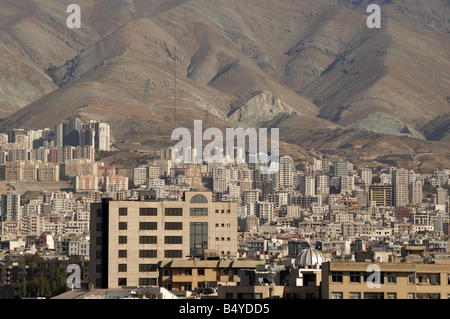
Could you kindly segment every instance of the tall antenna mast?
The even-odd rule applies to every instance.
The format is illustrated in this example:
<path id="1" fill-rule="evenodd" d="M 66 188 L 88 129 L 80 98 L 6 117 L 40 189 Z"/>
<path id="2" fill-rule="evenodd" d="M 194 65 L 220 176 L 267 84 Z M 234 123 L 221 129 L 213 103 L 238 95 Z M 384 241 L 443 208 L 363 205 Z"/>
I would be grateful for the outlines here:
<path id="1" fill-rule="evenodd" d="M 207 103 L 206 106 L 206 112 L 205 116 L 206 126 L 209 127 L 209 103 Z"/>
<path id="2" fill-rule="evenodd" d="M 176 57 L 177 59 L 176 52 L 176 48 L 174 48 L 174 98 L 173 115 L 173 120 L 174 130 L 176 127 Z"/>
<path id="3" fill-rule="evenodd" d="M 144 102 L 144 103 L 148 105 L 149 101 L 149 97 L 150 83 L 150 79 L 147 79 L 145 85 Z"/>

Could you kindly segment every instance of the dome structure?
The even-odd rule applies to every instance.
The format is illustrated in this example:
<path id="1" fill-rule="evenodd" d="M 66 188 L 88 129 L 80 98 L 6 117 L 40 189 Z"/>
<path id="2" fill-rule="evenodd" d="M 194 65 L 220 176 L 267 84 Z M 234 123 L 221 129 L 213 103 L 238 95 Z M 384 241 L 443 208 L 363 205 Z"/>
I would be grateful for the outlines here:
<path id="1" fill-rule="evenodd" d="M 325 261 L 325 257 L 324 256 L 320 251 L 313 248 L 308 248 L 303 250 L 302 250 L 300 254 L 296 257 L 295 262 L 295 266 L 304 267 L 306 266 L 311 267 L 319 266 Z"/>

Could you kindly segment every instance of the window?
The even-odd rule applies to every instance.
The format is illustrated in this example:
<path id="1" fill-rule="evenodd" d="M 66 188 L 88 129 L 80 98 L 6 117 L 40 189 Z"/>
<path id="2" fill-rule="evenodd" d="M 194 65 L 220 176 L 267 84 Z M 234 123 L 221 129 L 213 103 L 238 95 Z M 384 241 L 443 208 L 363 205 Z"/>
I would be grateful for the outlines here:
<path id="1" fill-rule="evenodd" d="M 182 256 L 182 250 L 165 250 L 164 255 L 165 253 L 165 258 L 181 258 Z"/>
<path id="2" fill-rule="evenodd" d="M 342 272 L 332 272 L 331 275 L 331 279 L 332 283 L 342 283 L 343 281 L 343 276 Z"/>
<path id="3" fill-rule="evenodd" d="M 237 299 L 262 299 L 262 293 L 238 293 L 237 295 Z"/>
<path id="4" fill-rule="evenodd" d="M 343 299 L 343 293 L 341 292 L 331 292 L 331 299 Z"/>
<path id="5" fill-rule="evenodd" d="M 415 299 L 415 293 L 408 293 L 408 295 L 407 299 Z"/>
<path id="6" fill-rule="evenodd" d="M 208 223 L 190 223 L 190 256 L 202 256 L 204 250 L 208 248 Z"/>
<path id="7" fill-rule="evenodd" d="M 98 231 L 102 231 L 102 223 L 97 223 L 96 226 L 96 230 Z"/>
<path id="8" fill-rule="evenodd" d="M 118 243 L 121 244 L 127 244 L 127 236 L 119 236 L 118 239 Z"/>
<path id="9" fill-rule="evenodd" d="M 118 253 L 118 257 L 121 258 L 127 258 L 127 250 L 119 250 Z"/>
<path id="10" fill-rule="evenodd" d="M 370 292 L 366 292 L 368 293 L 364 293 L 364 299 L 384 299 L 384 294 L 382 293 Z"/>
<path id="11" fill-rule="evenodd" d="M 119 216 L 127 216 L 127 208 L 119 208 Z"/>
<path id="12" fill-rule="evenodd" d="M 361 283 L 361 273 L 359 272 L 350 272 L 349 277 L 351 283 Z"/>
<path id="13" fill-rule="evenodd" d="M 102 265 L 101 264 L 97 264 L 96 267 L 96 273 L 101 273 L 102 269 Z"/>
<path id="14" fill-rule="evenodd" d="M 182 236 L 165 236 L 165 244 L 182 244 Z"/>
<path id="15" fill-rule="evenodd" d="M 96 237 L 96 244 L 98 245 L 102 245 L 102 237 Z"/>
<path id="16" fill-rule="evenodd" d="M 139 239 L 139 243 L 142 244 L 156 244 L 157 242 L 157 236 L 140 236 Z"/>
<path id="17" fill-rule="evenodd" d="M 206 203 L 208 202 L 205 196 L 198 194 L 194 196 L 193 196 L 190 201 L 190 203 Z"/>
<path id="18" fill-rule="evenodd" d="M 165 222 L 165 230 L 182 230 L 182 222 Z"/>
<path id="19" fill-rule="evenodd" d="M 127 272 L 127 264 L 118 264 L 118 272 Z"/>
<path id="20" fill-rule="evenodd" d="M 234 299 L 234 297 L 233 293 L 226 293 L 225 298 L 226 299 Z"/>
<path id="21" fill-rule="evenodd" d="M 450 274 L 447 274 L 447 285 L 450 285 Z"/>
<path id="22" fill-rule="evenodd" d="M 157 223 L 155 222 L 140 222 L 139 225 L 139 229 L 142 230 L 157 230 Z"/>
<path id="23" fill-rule="evenodd" d="M 127 230 L 127 222 L 119 222 L 119 230 Z"/>
<path id="24" fill-rule="evenodd" d="M 97 209 L 97 217 L 100 217 L 98 218 L 102 217 L 102 209 Z"/>
<path id="25" fill-rule="evenodd" d="M 395 284 L 396 282 L 396 273 L 390 272 L 389 271 L 386 275 L 387 279 L 387 283 L 390 284 Z"/>
<path id="26" fill-rule="evenodd" d="M 142 286 L 155 286 L 156 284 L 156 278 L 139 278 L 139 285 Z"/>
<path id="27" fill-rule="evenodd" d="M 182 208 L 166 208 L 165 211 L 165 216 L 182 216 Z"/>
<path id="28" fill-rule="evenodd" d="M 427 282 L 427 274 L 418 274 L 418 284 L 427 284 L 428 280 Z"/>
<path id="29" fill-rule="evenodd" d="M 139 250 L 139 258 L 156 258 L 157 256 L 157 250 Z"/>
<path id="30" fill-rule="evenodd" d="M 361 293 L 359 292 L 350 292 L 349 295 L 349 299 L 361 299 Z"/>
<path id="31" fill-rule="evenodd" d="M 139 272 L 152 272 L 156 271 L 157 267 L 156 268 L 156 264 L 139 264 Z"/>
<path id="32" fill-rule="evenodd" d="M 184 275 L 188 275 L 191 276 L 192 274 L 192 270 L 190 269 L 185 269 L 184 274 Z"/>
<path id="33" fill-rule="evenodd" d="M 364 272 L 364 277 L 363 275 L 364 281 L 365 282 L 367 282 L 370 276 L 372 276 L 371 278 L 371 282 L 375 284 L 383 284 L 384 282 L 384 274 L 385 273 L 381 272 L 378 274 L 377 274 L 374 272 Z"/>
<path id="34" fill-rule="evenodd" d="M 389 291 L 386 295 L 386 299 L 397 299 L 397 294 L 395 293 L 391 293 L 393 292 L 389 293 Z"/>
<path id="35" fill-rule="evenodd" d="M 429 274 L 430 280 L 430 284 L 433 285 L 440 285 L 440 274 Z"/>
<path id="36" fill-rule="evenodd" d="M 126 286 L 127 284 L 127 279 L 125 278 L 118 278 L 118 285 L 121 286 Z"/>
<path id="37" fill-rule="evenodd" d="M 157 216 L 157 208 L 140 208 L 139 211 L 140 216 Z"/>
<path id="38" fill-rule="evenodd" d="M 418 295 L 418 299 L 440 299 L 440 294 L 438 293 L 419 293 Z"/>
<path id="39" fill-rule="evenodd" d="M 208 209 L 206 208 L 190 208 L 190 215 L 193 216 L 207 216 L 208 214 Z"/>
<path id="40" fill-rule="evenodd" d="M 205 270 L 203 269 L 199 269 L 198 268 L 197 273 L 199 276 L 204 276 L 205 274 Z"/>
<path id="41" fill-rule="evenodd" d="M 414 273 L 408 273 L 408 284 L 414 284 L 415 282 L 415 277 Z"/>

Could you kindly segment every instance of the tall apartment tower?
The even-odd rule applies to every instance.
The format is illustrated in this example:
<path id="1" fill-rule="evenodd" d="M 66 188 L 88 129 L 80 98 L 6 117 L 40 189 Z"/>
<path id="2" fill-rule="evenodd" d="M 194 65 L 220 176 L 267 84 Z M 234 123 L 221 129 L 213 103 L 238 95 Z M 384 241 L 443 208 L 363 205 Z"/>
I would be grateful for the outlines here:
<path id="1" fill-rule="evenodd" d="M 319 195 L 329 195 L 330 193 L 330 187 L 329 178 L 328 174 L 319 174 L 317 175 L 316 176 L 316 194 Z"/>
<path id="2" fill-rule="evenodd" d="M 71 117 L 62 121 L 63 133 L 63 146 L 75 146 L 75 147 L 80 145 L 81 131 L 81 121 L 79 118 L 75 117 Z"/>
<path id="3" fill-rule="evenodd" d="M 333 176 L 336 177 L 341 177 L 348 176 L 349 168 L 349 162 L 345 160 L 341 160 L 337 161 L 334 161 L 334 172 Z"/>
<path id="4" fill-rule="evenodd" d="M 409 203 L 409 199 L 408 176 L 408 172 L 406 169 L 398 168 L 393 170 L 392 175 L 393 198 L 394 203 L 393 203 L 395 207 L 401 206 L 405 206 Z"/>
<path id="5" fill-rule="evenodd" d="M 96 149 L 105 151 L 109 151 L 110 149 L 110 127 L 108 123 L 98 122 L 96 125 L 95 146 Z"/>
<path id="6" fill-rule="evenodd" d="M 361 168 L 360 172 L 360 176 L 364 183 L 365 187 L 367 187 L 371 185 L 372 181 L 372 170 L 369 168 Z"/>
<path id="7" fill-rule="evenodd" d="M 412 204 L 418 204 L 422 203 L 422 183 L 419 181 L 415 181 L 413 182 L 408 184 L 409 192 L 409 203 Z"/>
<path id="8" fill-rule="evenodd" d="M 300 179 L 300 191 L 302 195 L 309 196 L 314 196 L 316 195 L 315 190 L 315 180 L 314 176 L 306 175 L 307 176 L 302 176 Z"/>
<path id="9" fill-rule="evenodd" d="M 279 169 L 279 187 L 282 188 L 291 188 L 294 186 L 293 182 L 293 178 L 294 164 L 292 157 L 288 156 L 283 156 L 280 158 Z"/>
<path id="10" fill-rule="evenodd" d="M 436 195 L 436 204 L 439 205 L 445 205 L 448 200 L 448 193 L 447 189 L 443 188 L 437 188 Z"/>
<path id="11" fill-rule="evenodd" d="M 369 189 L 369 197 L 371 202 L 375 202 L 377 207 L 378 206 L 382 206 L 384 207 L 388 206 L 392 206 L 392 186 L 381 183 L 378 183 L 380 184 L 372 184 Z"/>
<path id="12" fill-rule="evenodd" d="M 158 285 L 157 263 L 164 259 L 186 259 L 194 257 L 202 258 L 215 257 L 237 257 L 237 242 L 238 232 L 237 203 L 229 202 L 213 202 L 213 192 L 185 192 L 181 201 L 163 201 L 153 200 L 144 196 L 140 196 L 140 200 L 130 201 L 116 201 L 109 199 L 105 199 L 100 203 L 91 203 L 91 242 L 90 253 L 91 259 L 90 280 L 96 287 L 105 288 L 117 288 L 128 286 Z"/>
<path id="13" fill-rule="evenodd" d="M 18 221 L 21 219 L 20 210 L 20 195 L 11 193 L 1 194 L 1 221 L 12 220 Z"/>

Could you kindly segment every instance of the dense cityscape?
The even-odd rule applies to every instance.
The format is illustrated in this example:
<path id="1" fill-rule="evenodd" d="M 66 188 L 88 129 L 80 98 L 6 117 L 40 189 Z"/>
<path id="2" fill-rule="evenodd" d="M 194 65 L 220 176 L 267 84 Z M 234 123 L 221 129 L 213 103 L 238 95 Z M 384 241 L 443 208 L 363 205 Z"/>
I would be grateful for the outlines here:
<path id="1" fill-rule="evenodd" d="M 171 148 L 161 149 L 156 157 L 136 167 L 114 167 L 97 159 L 98 154 L 111 152 L 110 126 L 106 123 L 71 117 L 51 129 L 33 130 L 15 129 L 0 135 L 0 179 L 3 183 L 1 194 L 0 289 L 1 298 L 111 298 L 196 299 L 200 298 L 243 299 L 287 298 L 292 299 L 450 299 L 449 198 L 448 194 L 450 167 L 425 174 L 397 167 L 357 167 L 346 159 L 323 156 L 305 162 L 283 154 L 279 160 L 279 169 L 271 174 L 262 174 L 258 162 L 234 163 L 173 163 Z M 81 286 L 74 290 L 66 286 L 67 266 L 80 265 Z M 369 266 L 378 266 L 380 277 L 376 289 L 368 286 Z"/>

